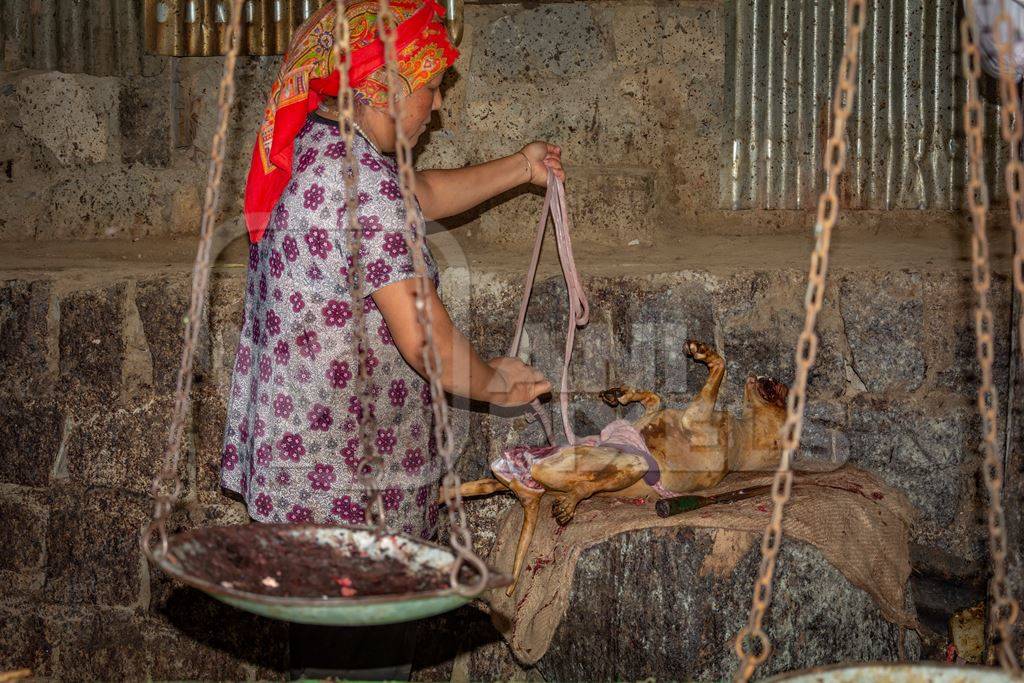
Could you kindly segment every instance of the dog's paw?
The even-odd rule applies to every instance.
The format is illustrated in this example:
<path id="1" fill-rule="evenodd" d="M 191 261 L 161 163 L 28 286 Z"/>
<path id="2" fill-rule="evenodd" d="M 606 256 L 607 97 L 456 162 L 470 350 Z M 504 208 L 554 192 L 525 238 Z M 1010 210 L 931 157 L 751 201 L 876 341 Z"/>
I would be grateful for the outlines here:
<path id="1" fill-rule="evenodd" d="M 614 407 L 620 405 L 620 398 L 625 395 L 625 391 L 621 388 L 617 387 L 613 387 L 600 392 L 599 396 L 605 404 Z"/>
<path id="2" fill-rule="evenodd" d="M 565 526 L 573 519 L 576 507 L 575 503 L 569 503 L 564 499 L 557 499 L 552 504 L 552 515 L 561 526 Z"/>
<path id="3" fill-rule="evenodd" d="M 684 347 L 687 356 L 698 362 L 706 360 L 716 354 L 714 349 L 705 343 L 692 339 L 686 341 Z"/>

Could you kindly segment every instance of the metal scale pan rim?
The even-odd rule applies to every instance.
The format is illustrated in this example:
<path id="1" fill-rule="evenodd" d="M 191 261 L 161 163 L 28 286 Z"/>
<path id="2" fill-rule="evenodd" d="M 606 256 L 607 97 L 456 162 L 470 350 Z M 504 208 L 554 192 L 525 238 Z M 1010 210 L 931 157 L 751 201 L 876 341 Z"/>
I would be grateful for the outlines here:
<path id="1" fill-rule="evenodd" d="M 352 543 L 376 559 L 391 558 L 411 567 L 425 567 L 446 572 L 456 557 L 450 548 L 401 534 L 387 534 L 379 538 L 372 529 L 364 526 L 337 526 L 306 524 L 255 524 L 201 527 L 169 537 L 166 555 L 157 554 L 153 562 L 171 577 L 236 608 L 270 618 L 297 623 L 344 626 L 366 626 L 405 622 L 440 614 L 468 603 L 475 598 L 462 595 L 449 586 L 434 590 L 347 597 L 296 597 L 268 595 L 239 589 L 196 575 L 188 567 L 207 562 L 210 554 L 224 547 L 216 541 L 229 533 L 237 538 L 250 536 L 255 543 L 274 542 L 273 552 L 288 558 L 288 545 L 297 548 L 310 542 L 331 545 L 342 559 L 346 556 L 343 548 Z M 500 588 L 511 583 L 510 577 L 491 570 L 486 589 Z"/>
<path id="2" fill-rule="evenodd" d="M 766 683 L 946 683 L 1005 683 L 1022 680 L 996 668 L 964 665 L 946 664 L 938 662 L 879 662 L 858 664 L 837 664 L 781 674 L 769 679 Z"/>

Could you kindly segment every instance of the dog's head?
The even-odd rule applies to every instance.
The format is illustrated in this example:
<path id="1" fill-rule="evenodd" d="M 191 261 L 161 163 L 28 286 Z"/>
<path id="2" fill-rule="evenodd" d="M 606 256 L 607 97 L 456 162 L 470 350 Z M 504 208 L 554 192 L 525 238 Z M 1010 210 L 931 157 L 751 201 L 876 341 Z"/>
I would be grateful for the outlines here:
<path id="1" fill-rule="evenodd" d="M 749 403 L 785 408 L 788 394 L 788 387 L 782 383 L 765 376 L 749 376 L 745 386 L 745 398 Z"/>

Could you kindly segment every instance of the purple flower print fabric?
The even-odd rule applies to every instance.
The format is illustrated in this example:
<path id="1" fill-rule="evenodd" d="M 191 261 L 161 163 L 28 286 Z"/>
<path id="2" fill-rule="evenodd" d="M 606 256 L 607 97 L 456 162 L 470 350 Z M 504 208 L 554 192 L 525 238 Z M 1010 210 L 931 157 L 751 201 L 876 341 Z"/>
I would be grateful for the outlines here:
<path id="1" fill-rule="evenodd" d="M 433 443 L 429 386 L 401 357 L 389 329 L 368 293 L 414 275 L 413 261 L 404 237 L 404 211 L 394 162 L 357 134 L 352 152 L 359 161 L 359 216 L 363 249 L 354 264 L 348 248 L 341 161 L 348 152 L 335 124 L 312 116 L 296 139 L 294 176 L 274 211 L 264 238 L 250 249 L 244 319 L 231 383 L 221 466 L 221 485 L 244 496 L 251 518 L 261 522 L 362 524 L 366 501 L 355 475 L 361 455 L 357 420 L 367 411 L 377 419 L 373 443 L 384 465 L 377 474 L 389 529 L 430 539 L 437 525 L 436 488 L 444 469 Z M 356 306 L 363 306 L 366 326 L 366 360 L 371 399 L 363 406 L 355 383 L 358 374 L 353 315 Z M 362 268 L 366 298 L 353 302 L 346 279 L 351 267 Z M 437 269 L 428 251 L 424 254 L 429 274 L 437 285 Z"/>

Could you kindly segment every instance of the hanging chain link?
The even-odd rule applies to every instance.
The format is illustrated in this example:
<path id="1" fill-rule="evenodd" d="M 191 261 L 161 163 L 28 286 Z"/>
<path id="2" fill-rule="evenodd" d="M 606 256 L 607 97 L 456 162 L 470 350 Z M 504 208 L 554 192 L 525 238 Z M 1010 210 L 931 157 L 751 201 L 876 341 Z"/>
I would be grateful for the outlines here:
<path id="1" fill-rule="evenodd" d="M 963 117 L 969 155 L 969 176 L 967 198 L 973 226 L 972 243 L 972 284 L 978 300 L 974 313 L 977 351 L 981 374 L 977 403 L 982 422 L 983 476 L 989 497 L 988 530 L 992 570 L 990 583 L 989 634 L 1003 668 L 1014 673 L 1021 671 L 1012 646 L 1013 626 L 1018 614 L 1018 606 L 1009 588 L 1006 575 L 1007 542 L 1005 516 L 1002 506 L 1003 464 L 996 447 L 999 404 L 993 378 L 994 332 L 993 318 L 988 299 L 991 288 L 990 252 L 986 224 L 989 202 L 988 186 L 984 177 L 984 110 L 979 95 L 978 81 L 981 75 L 981 63 L 973 0 L 966 0 L 965 17 L 961 20 L 962 66 L 967 88 Z M 1005 173 L 1011 216 L 1016 236 L 1017 250 L 1014 256 L 1014 281 L 1020 292 L 1020 252 L 1024 235 L 1024 199 L 1021 195 L 1024 188 L 1024 167 L 1020 161 L 1021 128 L 1019 103 L 1011 52 L 1014 30 L 1004 5 L 996 23 L 995 34 L 1000 56 L 1001 129 L 1008 144 L 1010 159 Z"/>
<path id="2" fill-rule="evenodd" d="M 740 662 L 734 679 L 746 683 L 759 665 L 767 659 L 771 651 L 771 642 L 763 626 L 765 613 L 771 601 L 773 576 L 777 557 L 783 538 L 782 520 L 784 508 L 790 497 L 793 477 L 791 463 L 800 446 L 808 377 L 816 357 L 818 342 L 815 325 L 824 300 L 831 234 L 839 212 L 838 183 L 846 162 L 847 146 L 845 138 L 846 125 L 853 108 L 861 36 L 865 20 L 865 0 L 848 0 L 845 15 L 846 41 L 833 101 L 833 117 L 832 134 L 826 145 L 824 163 L 827 173 L 826 186 L 819 199 L 815 230 L 817 239 L 811 257 L 805 302 L 806 316 L 795 350 L 795 379 L 788 396 L 786 420 L 782 428 L 783 452 L 771 489 L 773 510 L 761 542 L 762 557 L 747 624 L 736 636 L 735 650 Z"/>
<path id="3" fill-rule="evenodd" d="M 379 34 L 385 46 L 389 109 L 395 123 L 396 137 L 396 154 L 405 213 L 405 240 L 413 256 L 416 278 L 416 307 L 418 320 L 424 331 L 423 360 L 430 387 L 434 437 L 439 455 L 443 458 L 447 470 L 442 482 L 450 521 L 450 543 L 457 557 L 450 570 L 451 585 L 459 594 L 476 596 L 482 591 L 489 580 L 489 569 L 473 549 L 471 532 L 466 520 L 461 493 L 461 479 L 455 470 L 453 453 L 454 445 L 446 399 L 441 381 L 443 369 L 440 351 L 433 335 L 433 314 L 428 302 L 427 270 L 424 255 L 426 251 L 424 221 L 415 200 L 415 174 L 412 156 L 412 145 L 404 128 L 401 96 L 397 95 L 401 83 L 398 68 L 396 44 L 397 20 L 387 0 L 380 0 L 377 24 Z M 461 581 L 460 570 L 466 563 L 476 569 L 476 580 L 465 584 Z"/>
<path id="4" fill-rule="evenodd" d="M 993 33 L 998 50 L 1000 67 L 1001 127 L 1003 139 L 1008 143 L 1009 161 L 1005 171 L 1011 222 L 1015 237 L 1015 247 L 1013 255 L 1013 281 L 1016 291 L 1024 297 L 1024 166 L 1021 159 L 1021 146 L 1024 135 L 1022 128 L 1019 91 L 1015 77 L 1016 67 L 1014 55 L 1014 39 L 1021 38 L 1006 10 L 1006 1 L 1002 0 L 1000 13 L 997 18 Z M 1018 339 L 1024 331 L 1024 315 L 1018 321 Z M 984 6 L 987 0 L 981 0 L 977 5 Z"/>
<path id="5" fill-rule="evenodd" d="M 354 95 L 347 68 L 351 61 L 351 37 L 343 0 L 335 0 L 335 14 L 333 57 L 339 73 L 338 110 L 338 127 L 345 146 L 342 169 L 345 200 L 344 209 L 349 259 L 347 266 L 347 279 L 353 306 L 353 345 L 358 364 L 357 377 L 359 441 L 362 453 L 356 472 L 366 497 L 364 515 L 366 523 L 381 534 L 386 526 L 381 493 L 376 473 L 380 471 L 380 457 L 375 447 L 376 419 L 371 407 L 368 371 L 363 287 L 364 275 L 362 268 L 362 227 L 358 223 L 358 161 L 353 151 L 355 132 L 355 116 Z"/>
<path id="6" fill-rule="evenodd" d="M 182 484 L 179 472 L 181 445 L 190 405 L 195 350 L 198 345 L 202 318 L 207 304 L 212 242 L 219 202 L 228 124 L 235 93 L 234 72 L 241 41 L 240 37 L 243 0 L 232 0 L 230 24 L 230 48 L 225 59 L 218 99 L 218 113 L 217 126 L 211 144 L 211 154 L 201 222 L 199 243 L 192 273 L 192 286 L 190 303 L 185 323 L 185 331 L 182 355 L 177 378 L 174 409 L 164 453 L 164 460 L 153 481 L 151 492 L 155 502 L 153 517 L 141 535 L 140 541 L 144 552 L 152 561 L 166 554 L 168 545 L 166 522 L 181 493 Z M 154 549 L 152 542 L 154 533 L 158 533 L 158 546 Z"/>

